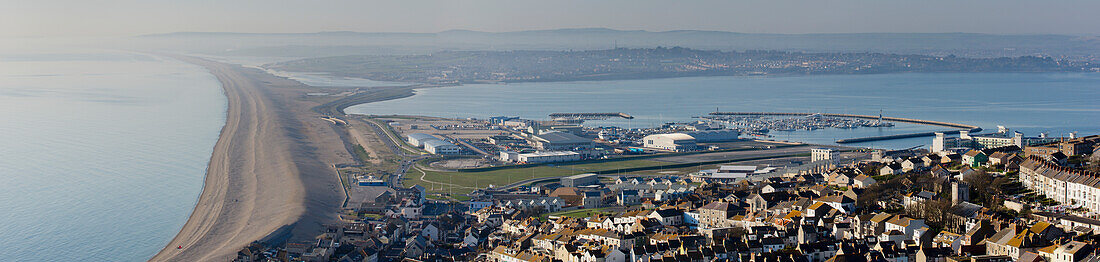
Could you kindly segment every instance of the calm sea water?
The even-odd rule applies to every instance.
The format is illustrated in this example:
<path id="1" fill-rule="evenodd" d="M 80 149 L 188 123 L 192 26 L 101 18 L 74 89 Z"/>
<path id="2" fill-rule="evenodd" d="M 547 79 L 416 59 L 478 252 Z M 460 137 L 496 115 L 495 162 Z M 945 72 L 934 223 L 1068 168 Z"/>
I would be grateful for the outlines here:
<path id="1" fill-rule="evenodd" d="M 1100 133 L 1100 74 L 1039 73 L 1011 74 L 900 74 L 781 77 L 707 77 L 616 81 L 471 85 L 417 90 L 417 95 L 408 98 L 358 105 L 347 109 L 347 113 L 368 114 L 404 114 L 458 117 L 520 116 L 525 118 L 548 120 L 548 114 L 556 112 L 625 112 L 637 119 L 587 122 L 588 125 L 617 125 L 625 127 L 647 127 L 666 122 L 693 121 L 692 117 L 715 111 L 759 111 L 843 113 L 877 115 L 881 110 L 884 115 L 977 125 L 995 131 L 997 125 L 1003 125 L 1033 137 L 1044 131 L 1056 135 L 1077 131 L 1083 134 Z M 790 132 L 772 131 L 773 139 L 828 144 L 836 139 L 940 130 L 947 128 L 905 124 L 890 128 L 829 129 Z M 908 139 L 862 143 L 851 145 L 882 148 L 902 148 L 931 145 L 931 138 Z"/>
<path id="2" fill-rule="evenodd" d="M 140 261 L 149 259 L 176 234 L 190 214 L 201 190 L 206 167 L 225 118 L 226 102 L 217 80 L 200 67 L 151 56 L 119 52 L 82 50 L 61 52 L 0 52 L 0 258 L 13 261 Z"/>

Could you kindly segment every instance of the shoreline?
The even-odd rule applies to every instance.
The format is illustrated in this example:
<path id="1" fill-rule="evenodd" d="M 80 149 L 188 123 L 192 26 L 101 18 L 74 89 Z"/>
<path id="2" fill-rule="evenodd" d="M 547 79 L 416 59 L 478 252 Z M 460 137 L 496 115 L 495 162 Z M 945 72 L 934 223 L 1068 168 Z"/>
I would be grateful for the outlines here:
<path id="1" fill-rule="evenodd" d="M 331 140 L 325 140 L 326 132 L 333 132 L 329 126 L 305 121 L 316 114 L 307 108 L 314 106 L 294 100 L 295 94 L 304 90 L 301 84 L 242 67 L 193 57 L 166 55 L 180 61 L 201 66 L 217 78 L 227 99 L 226 122 L 214 147 L 204 180 L 204 186 L 191 215 L 174 238 L 149 261 L 204 261 L 230 259 L 242 248 L 256 241 L 269 238 L 272 234 L 294 238 L 312 238 L 322 225 L 335 221 L 340 202 L 331 200 L 344 198 L 342 193 L 329 187 L 340 182 L 332 175 L 336 170 L 324 162 L 339 162 L 347 152 L 332 149 Z"/>

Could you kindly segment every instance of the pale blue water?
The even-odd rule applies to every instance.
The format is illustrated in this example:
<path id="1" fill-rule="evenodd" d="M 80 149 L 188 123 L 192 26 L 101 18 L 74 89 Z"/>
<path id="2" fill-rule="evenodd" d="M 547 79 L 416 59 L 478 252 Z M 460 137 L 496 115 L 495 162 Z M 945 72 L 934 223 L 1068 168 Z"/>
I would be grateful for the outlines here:
<path id="1" fill-rule="evenodd" d="M 646 127 L 665 122 L 692 121 L 692 117 L 716 111 L 759 111 L 844 113 L 877 115 L 881 109 L 886 116 L 904 117 L 978 125 L 988 130 L 996 130 L 996 125 L 1003 125 L 1031 136 L 1044 131 L 1056 136 L 1077 130 L 1082 135 L 1100 133 L 1100 73 L 1042 73 L 988 74 L 903 74 L 776 77 L 702 77 L 644 80 L 474 85 L 417 90 L 417 95 L 407 98 L 353 106 L 347 109 L 348 113 L 385 115 L 396 114 L 460 117 L 520 116 L 525 118 L 548 120 L 548 114 L 556 112 L 624 112 L 637 117 L 632 121 L 616 120 L 585 123 L 592 125 L 614 124 L 625 127 Z M 772 132 L 773 139 L 828 144 L 838 139 L 947 129 L 918 125 L 900 124 L 892 128 L 824 129 L 814 131 Z M 931 137 L 850 144 L 850 145 L 885 148 L 901 148 L 930 145 Z"/>
<path id="2" fill-rule="evenodd" d="M 201 191 L 206 168 L 215 142 L 224 123 L 226 102 L 216 78 L 197 66 L 151 56 L 118 52 L 81 50 L 61 52 L 0 52 L 0 258 L 12 261 L 140 261 L 148 259 L 168 243 L 188 218 Z"/>

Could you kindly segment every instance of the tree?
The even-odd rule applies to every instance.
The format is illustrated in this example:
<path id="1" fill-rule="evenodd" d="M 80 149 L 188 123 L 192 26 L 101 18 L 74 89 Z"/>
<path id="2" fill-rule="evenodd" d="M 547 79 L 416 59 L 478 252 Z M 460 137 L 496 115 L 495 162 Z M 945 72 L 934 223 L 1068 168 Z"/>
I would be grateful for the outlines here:
<path id="1" fill-rule="evenodd" d="M 528 208 L 527 208 L 520 210 L 520 212 L 513 218 L 516 219 L 520 219 L 530 217 L 536 217 L 544 213 L 546 213 L 546 209 L 544 207 L 540 206 L 536 206 Z"/>
<path id="2" fill-rule="evenodd" d="M 877 211 L 876 208 L 879 202 L 892 199 L 899 199 L 908 189 L 902 181 L 906 178 L 903 176 L 897 176 L 887 180 L 878 182 L 865 189 L 856 199 L 857 205 L 862 212 L 872 212 Z"/>
<path id="3" fill-rule="evenodd" d="M 1012 179 L 1005 177 L 1000 177 L 993 180 L 989 187 L 991 191 L 992 196 L 1002 195 L 1005 193 L 1004 190 L 1006 186 L 1014 182 Z"/>
<path id="4" fill-rule="evenodd" d="M 1089 164 L 1084 168 L 1086 169 L 1095 172 L 1100 172 L 1100 150 L 1095 150 L 1088 159 Z"/>
<path id="5" fill-rule="evenodd" d="M 881 190 L 875 184 L 873 186 L 864 191 L 862 194 L 860 194 L 856 200 L 857 208 L 858 206 L 860 210 L 868 212 L 878 208 L 876 208 L 881 197 Z"/>
<path id="6" fill-rule="evenodd" d="M 950 198 L 945 197 L 941 197 L 935 200 L 928 200 L 923 203 L 913 205 L 905 211 L 908 215 L 925 219 L 929 226 L 941 228 L 945 225 L 950 218 L 950 214 L 949 212 L 952 205 Z"/>
<path id="7" fill-rule="evenodd" d="M 970 187 L 970 197 L 973 202 L 979 203 L 985 206 L 992 206 L 995 199 L 995 196 L 1001 194 L 1001 187 L 1012 181 L 1006 178 L 1000 178 L 994 179 L 991 174 L 983 171 L 980 171 L 975 174 L 966 177 L 964 180 Z"/>

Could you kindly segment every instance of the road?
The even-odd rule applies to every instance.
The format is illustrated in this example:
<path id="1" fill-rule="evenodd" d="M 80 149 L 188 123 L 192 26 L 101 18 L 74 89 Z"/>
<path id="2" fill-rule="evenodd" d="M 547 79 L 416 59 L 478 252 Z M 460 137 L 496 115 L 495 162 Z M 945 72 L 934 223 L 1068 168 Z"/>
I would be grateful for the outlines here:
<path id="1" fill-rule="evenodd" d="M 381 139 L 393 152 L 396 155 L 401 156 L 402 162 L 398 168 L 389 178 L 389 186 L 396 188 L 402 188 L 402 180 L 412 166 L 417 161 L 427 158 L 425 155 L 411 155 L 396 141 L 393 140 L 396 139 L 383 129 L 380 124 L 369 120 L 362 120 L 371 126 L 376 133 L 378 137 L 385 137 L 389 139 Z"/>

